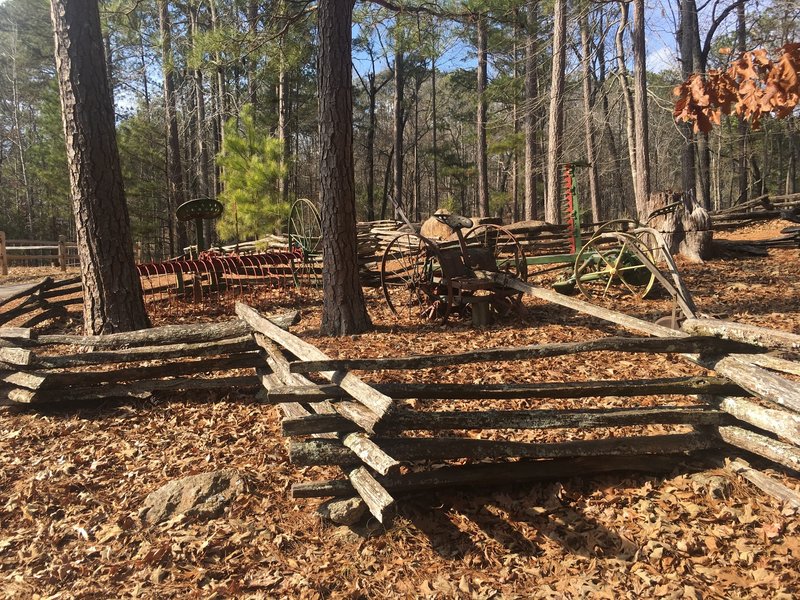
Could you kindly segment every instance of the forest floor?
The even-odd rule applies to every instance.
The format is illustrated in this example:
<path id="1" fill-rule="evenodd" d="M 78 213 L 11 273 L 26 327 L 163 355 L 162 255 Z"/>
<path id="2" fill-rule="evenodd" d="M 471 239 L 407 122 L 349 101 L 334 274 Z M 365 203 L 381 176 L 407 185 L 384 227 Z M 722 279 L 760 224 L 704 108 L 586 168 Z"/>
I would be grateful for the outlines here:
<path id="1" fill-rule="evenodd" d="M 387 528 L 371 522 L 353 529 L 326 524 L 315 512 L 318 500 L 292 500 L 291 483 L 334 476 L 334 469 L 298 468 L 290 464 L 276 409 L 234 390 L 225 396 L 203 394 L 159 396 L 156 402 L 107 403 L 96 407 L 38 410 L 0 408 L 0 596 L 24 598 L 224 598 L 424 597 L 429 598 L 794 598 L 800 596 L 800 516 L 724 469 L 725 452 L 703 464 L 682 464 L 666 477 L 614 475 L 490 489 L 453 490 L 400 498 L 397 516 Z M 526 298 L 523 313 L 475 331 L 466 324 L 396 324 L 376 290 L 366 292 L 375 332 L 339 339 L 319 336 L 319 293 L 273 293 L 256 304 L 265 313 L 300 307 L 303 319 L 293 330 L 334 357 L 392 356 L 586 339 L 615 333 L 618 329 L 563 308 Z M 702 265 L 679 264 L 702 313 L 800 333 L 800 255 L 797 249 L 772 249 L 768 257 L 715 259 Z M 676 356 L 596 353 L 545 360 L 365 374 L 369 381 L 403 380 L 478 383 L 665 377 L 704 373 Z M 176 519 L 147 529 L 136 518 L 145 496 L 174 478 L 224 468 L 237 468 L 248 480 L 249 492 L 235 501 L 223 517 L 208 521 Z M 608 306 L 651 320 L 670 312 L 668 300 L 638 301 L 609 298 Z M 548 441 L 619 434 L 616 430 L 527 432 L 528 439 Z M 155 312 L 156 324 L 205 318 L 196 307 Z M 728 238 L 772 238 L 785 223 L 776 222 L 736 232 Z M 602 399 L 536 402 L 537 408 L 599 406 Z M 604 399 L 609 407 L 664 399 L 614 399 Z M 800 480 L 770 470 L 788 486 L 800 490 Z M 520 407 L 519 401 L 503 401 L 502 407 Z M 219 316 L 232 307 L 225 304 L 214 311 Z"/>

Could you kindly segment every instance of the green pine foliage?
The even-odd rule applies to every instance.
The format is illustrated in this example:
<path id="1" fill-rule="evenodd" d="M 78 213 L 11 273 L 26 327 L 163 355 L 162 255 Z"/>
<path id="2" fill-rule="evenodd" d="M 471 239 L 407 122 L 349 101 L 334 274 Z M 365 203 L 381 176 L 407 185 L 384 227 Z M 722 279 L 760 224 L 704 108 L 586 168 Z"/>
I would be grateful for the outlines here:
<path id="1" fill-rule="evenodd" d="M 251 107 L 246 105 L 237 118 L 232 118 L 226 123 L 223 148 L 217 159 L 222 171 L 223 192 L 218 196 L 225 208 L 222 216 L 217 222 L 217 231 L 221 239 L 240 241 L 250 238 L 257 238 L 281 229 L 289 212 L 289 205 L 281 200 L 278 191 L 278 183 L 287 166 L 281 164 L 281 145 L 279 140 L 268 135 L 263 127 L 254 120 Z"/>

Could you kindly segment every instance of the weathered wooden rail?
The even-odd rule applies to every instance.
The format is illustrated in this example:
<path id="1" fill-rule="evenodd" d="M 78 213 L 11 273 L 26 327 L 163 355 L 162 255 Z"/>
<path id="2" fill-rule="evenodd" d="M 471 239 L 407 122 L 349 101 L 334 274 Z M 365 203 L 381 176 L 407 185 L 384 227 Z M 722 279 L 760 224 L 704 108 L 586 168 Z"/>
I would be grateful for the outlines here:
<path id="1" fill-rule="evenodd" d="M 56 265 L 65 273 L 69 262 L 77 264 L 77 244 L 73 242 L 67 242 L 64 236 L 55 241 L 23 240 L 15 240 L 7 239 L 5 232 L 0 231 L 0 275 L 8 275 L 8 268 L 11 263 L 25 263 L 39 266 L 43 263 Z"/>

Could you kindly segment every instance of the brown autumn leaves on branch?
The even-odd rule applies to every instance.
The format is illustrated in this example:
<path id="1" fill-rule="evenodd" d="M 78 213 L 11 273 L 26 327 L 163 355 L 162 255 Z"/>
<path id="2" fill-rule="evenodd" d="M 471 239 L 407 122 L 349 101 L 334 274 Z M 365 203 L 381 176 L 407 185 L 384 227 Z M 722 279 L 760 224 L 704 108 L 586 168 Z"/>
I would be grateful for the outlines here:
<path id="1" fill-rule="evenodd" d="M 780 120 L 789 115 L 800 101 L 800 79 L 797 74 L 800 63 L 800 43 L 789 43 L 776 50 L 777 58 L 771 59 L 767 50 L 761 49 L 746 52 L 726 70 L 711 69 L 706 75 L 694 74 L 673 90 L 677 98 L 673 113 L 675 119 L 693 123 L 694 132 L 709 132 L 715 124 L 720 125 L 721 115 L 735 114 L 750 122 L 753 129 L 759 129 L 761 117 L 770 113 Z"/>

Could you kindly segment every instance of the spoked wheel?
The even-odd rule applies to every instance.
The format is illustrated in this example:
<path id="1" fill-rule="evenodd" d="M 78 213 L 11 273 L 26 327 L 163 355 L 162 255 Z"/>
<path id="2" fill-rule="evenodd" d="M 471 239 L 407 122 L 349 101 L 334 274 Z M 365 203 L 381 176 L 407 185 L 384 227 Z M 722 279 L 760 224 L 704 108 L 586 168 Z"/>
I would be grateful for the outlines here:
<path id="1" fill-rule="evenodd" d="M 291 269 L 295 285 L 318 286 L 320 282 L 319 268 L 321 261 L 321 218 L 318 210 L 309 199 L 298 199 L 291 206 L 288 224 L 289 250 L 299 256 L 292 259 Z"/>
<path id="2" fill-rule="evenodd" d="M 577 255 L 575 265 L 575 279 L 577 287 L 585 297 L 596 300 L 628 294 L 638 298 L 644 298 L 652 289 L 655 279 L 654 267 L 655 261 L 652 250 L 644 240 L 627 233 L 608 231 L 590 239 Z"/>
<path id="3" fill-rule="evenodd" d="M 527 281 L 528 271 L 527 259 L 523 250 L 517 239 L 509 230 L 494 224 L 483 224 L 469 231 L 465 236 L 465 240 L 473 268 L 502 273 L 523 281 Z M 507 316 L 512 310 L 521 307 L 522 292 L 509 288 L 499 287 L 491 292 L 490 308 L 500 316 Z"/>
<path id="4" fill-rule="evenodd" d="M 392 313 L 400 320 L 410 320 L 424 318 L 431 320 L 441 318 L 444 322 L 449 315 L 453 294 L 452 286 L 442 278 L 441 265 L 438 249 L 430 240 L 413 233 L 404 233 L 391 240 L 384 253 L 381 262 L 381 283 L 384 297 Z"/>

